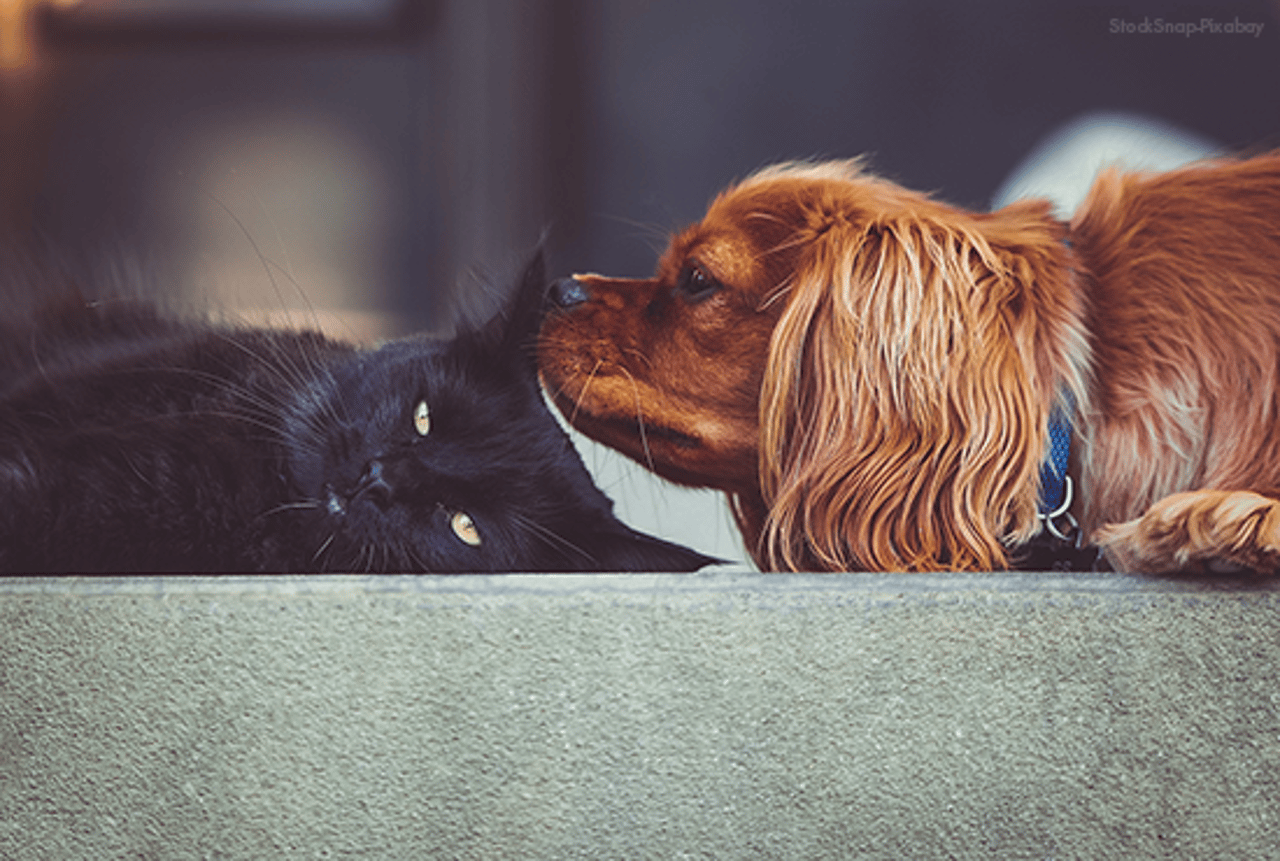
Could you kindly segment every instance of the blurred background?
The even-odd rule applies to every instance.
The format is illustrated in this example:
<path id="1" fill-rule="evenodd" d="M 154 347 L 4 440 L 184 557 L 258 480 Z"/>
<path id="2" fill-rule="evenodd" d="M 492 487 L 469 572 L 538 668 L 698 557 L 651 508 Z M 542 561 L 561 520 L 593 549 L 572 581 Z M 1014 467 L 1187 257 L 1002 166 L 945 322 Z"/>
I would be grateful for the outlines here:
<path id="1" fill-rule="evenodd" d="M 875 171 L 975 209 L 1026 191 L 1016 179 L 1046 160 L 1061 129 L 1129 128 L 1186 151 L 1280 147 L 1280 6 L 1272 2 L 1131 3 L 1123 2 L 785 2 L 747 0 L 0 0 L 0 245 L 56 254 L 74 268 L 126 255 L 175 293 L 251 317 L 319 319 L 336 333 L 369 341 L 422 328 L 447 330 L 459 308 L 484 308 L 546 231 L 552 271 L 646 276 L 669 232 L 695 220 L 717 189 L 775 160 L 869 154 Z M 719 496 L 674 489 L 580 440 L 588 465 L 633 525 L 734 559 L 744 556 Z M 1168 24 L 1218 24 L 1188 33 Z"/>

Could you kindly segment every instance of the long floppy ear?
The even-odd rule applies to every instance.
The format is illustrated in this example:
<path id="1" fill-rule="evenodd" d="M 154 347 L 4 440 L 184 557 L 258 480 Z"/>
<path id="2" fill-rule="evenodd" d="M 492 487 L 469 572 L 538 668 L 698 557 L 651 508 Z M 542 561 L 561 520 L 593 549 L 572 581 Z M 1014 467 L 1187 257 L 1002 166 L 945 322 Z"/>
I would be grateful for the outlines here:
<path id="1" fill-rule="evenodd" d="M 797 570 L 988 570 L 1007 567 L 1007 546 L 1030 537 L 1036 529 L 1038 469 L 1044 451 L 1047 416 L 1063 384 L 1083 403 L 1082 365 L 1086 352 L 1078 291 L 1071 289 L 1062 232 L 1042 203 L 1028 202 L 985 217 L 954 211 L 956 218 L 910 210 L 862 223 L 835 221 L 809 239 L 772 340 L 761 400 L 761 486 L 769 509 L 759 554 L 766 567 Z"/>

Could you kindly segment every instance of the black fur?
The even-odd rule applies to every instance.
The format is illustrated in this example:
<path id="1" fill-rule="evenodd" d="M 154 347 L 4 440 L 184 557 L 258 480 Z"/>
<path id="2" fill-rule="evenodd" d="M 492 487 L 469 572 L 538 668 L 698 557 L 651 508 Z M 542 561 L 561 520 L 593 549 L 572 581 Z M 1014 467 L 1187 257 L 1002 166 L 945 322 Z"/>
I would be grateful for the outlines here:
<path id="1" fill-rule="evenodd" d="M 180 322 L 137 302 L 76 303 L 0 334 L 0 571 L 422 571 L 435 572 L 619 570 L 689 571 L 715 560 L 635 531 L 619 522 L 540 396 L 530 345 L 541 319 L 545 281 L 539 255 L 504 311 L 484 326 L 463 331 L 450 341 L 417 336 L 365 352 L 314 334 Z M 459 537 L 459 512 L 470 518 L 481 541 L 476 547 Z M 415 429 L 415 407 L 428 403 L 431 427 L 424 437 Z"/>

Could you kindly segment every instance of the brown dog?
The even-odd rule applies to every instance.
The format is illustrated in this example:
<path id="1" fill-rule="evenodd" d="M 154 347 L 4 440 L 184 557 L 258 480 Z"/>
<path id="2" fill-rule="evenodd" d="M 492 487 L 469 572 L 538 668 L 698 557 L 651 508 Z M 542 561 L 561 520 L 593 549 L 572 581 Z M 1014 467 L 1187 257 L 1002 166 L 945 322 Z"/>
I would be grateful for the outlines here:
<path id="1" fill-rule="evenodd" d="M 999 568 L 1042 528 L 1038 508 L 1050 420 L 1056 408 L 1069 417 L 1075 517 L 1116 566 L 1129 570 L 1280 569 L 1280 151 L 1248 160 L 1208 162 L 1161 174 L 1103 173 L 1069 225 L 1053 219 L 1046 201 L 1021 201 L 989 215 L 963 211 L 865 173 L 857 161 L 780 165 L 763 170 L 718 196 L 702 221 L 674 236 L 652 279 L 624 280 L 584 274 L 553 286 L 560 309 L 545 322 L 538 349 L 544 381 L 571 424 L 674 481 L 727 491 L 749 548 L 761 568 L 801 570 L 965 570 Z"/>

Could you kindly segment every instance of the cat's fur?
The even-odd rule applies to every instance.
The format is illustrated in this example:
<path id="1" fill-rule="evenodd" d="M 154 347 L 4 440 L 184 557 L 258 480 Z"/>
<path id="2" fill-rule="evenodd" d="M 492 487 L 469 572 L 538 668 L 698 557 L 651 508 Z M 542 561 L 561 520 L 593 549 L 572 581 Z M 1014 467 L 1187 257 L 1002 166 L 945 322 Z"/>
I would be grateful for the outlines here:
<path id="1" fill-rule="evenodd" d="M 0 571 L 404 571 L 695 570 L 714 559 L 634 531 L 619 522 L 540 396 L 531 350 L 543 309 L 544 277 L 540 255 L 505 308 L 485 326 L 464 329 L 450 341 L 417 336 L 366 351 L 314 334 L 178 321 L 138 301 L 72 302 L 0 333 Z"/>

